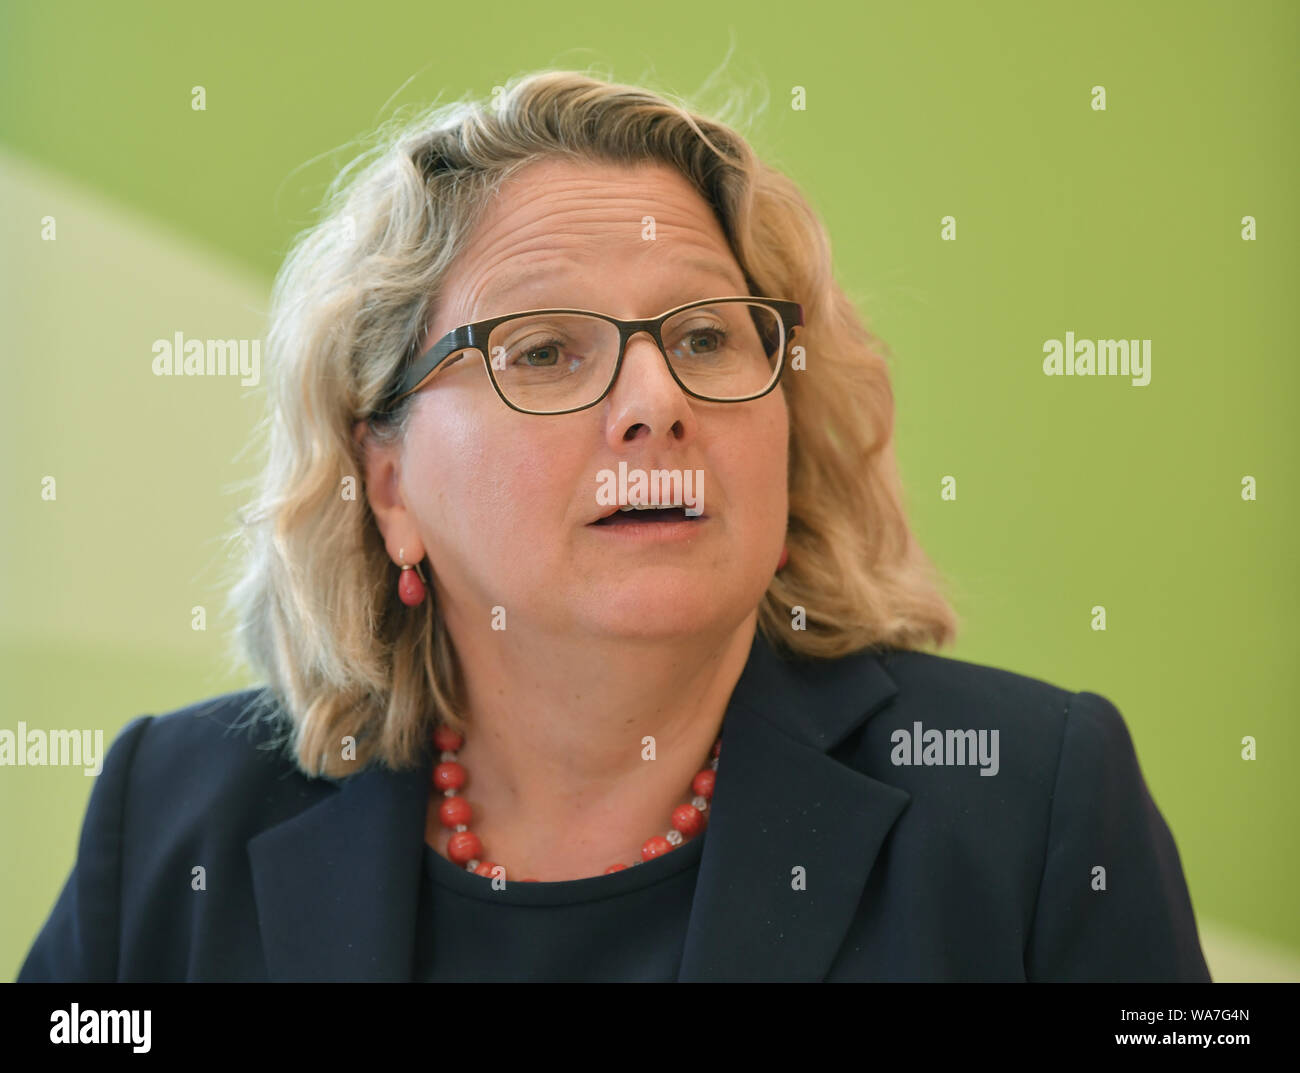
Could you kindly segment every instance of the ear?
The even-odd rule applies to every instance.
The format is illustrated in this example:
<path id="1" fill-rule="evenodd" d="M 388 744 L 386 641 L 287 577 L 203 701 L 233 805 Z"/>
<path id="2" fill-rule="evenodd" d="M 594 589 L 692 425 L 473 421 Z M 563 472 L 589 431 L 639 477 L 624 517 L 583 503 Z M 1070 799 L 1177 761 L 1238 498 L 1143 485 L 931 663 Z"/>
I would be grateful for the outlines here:
<path id="1" fill-rule="evenodd" d="M 366 497 L 384 539 L 389 556 L 397 564 L 402 557 L 407 564 L 416 564 L 424 560 L 425 554 L 414 517 L 407 508 L 401 494 L 401 443 L 379 444 L 370 436 L 368 422 L 361 420 L 354 425 L 352 434 L 361 459 Z"/>

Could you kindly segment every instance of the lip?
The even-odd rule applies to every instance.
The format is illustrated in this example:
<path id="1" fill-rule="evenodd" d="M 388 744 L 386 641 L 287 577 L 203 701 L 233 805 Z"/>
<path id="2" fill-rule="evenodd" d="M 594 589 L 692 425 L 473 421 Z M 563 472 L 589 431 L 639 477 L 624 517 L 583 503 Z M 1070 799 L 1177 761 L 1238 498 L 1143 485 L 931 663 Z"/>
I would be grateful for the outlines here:
<path id="1" fill-rule="evenodd" d="M 612 506 L 597 518 L 592 521 L 589 525 L 594 525 L 622 511 L 625 504 Z M 698 515 L 694 516 L 694 520 L 698 521 L 708 516 L 706 513 L 702 512 Z M 674 523 L 655 523 L 658 524 L 676 524 Z M 635 508 L 634 511 L 628 513 L 635 513 Z"/>
<path id="2" fill-rule="evenodd" d="M 607 535 L 610 539 L 640 543 L 671 543 L 688 541 L 699 535 L 710 523 L 708 514 L 702 514 L 689 520 L 675 521 L 657 521 L 631 522 L 615 525 L 601 525 L 594 522 L 584 526 L 595 532 Z"/>

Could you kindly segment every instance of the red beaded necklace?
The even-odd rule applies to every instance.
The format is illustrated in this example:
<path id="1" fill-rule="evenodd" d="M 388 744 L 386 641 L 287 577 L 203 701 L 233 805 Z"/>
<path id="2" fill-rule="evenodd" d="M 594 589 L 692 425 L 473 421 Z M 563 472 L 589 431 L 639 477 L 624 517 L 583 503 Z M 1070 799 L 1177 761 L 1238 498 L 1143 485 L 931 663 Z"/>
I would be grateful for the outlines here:
<path id="1" fill-rule="evenodd" d="M 472 811 L 470 803 L 460 794 L 468 779 L 468 772 L 457 760 L 457 754 L 464 741 L 464 736 L 441 724 L 434 732 L 433 738 L 440 755 L 432 776 L 433 787 L 443 792 L 444 798 L 438 809 L 438 818 L 442 825 L 453 830 L 447 845 L 447 856 L 471 873 L 490 878 L 498 864 L 482 859 L 483 848 L 479 839 L 469 828 Z M 666 853 L 704 829 L 706 812 L 713 795 L 720 754 L 720 734 L 713 746 L 709 766 L 694 775 L 691 786 L 694 795 L 689 804 L 678 805 L 671 813 L 671 827 L 665 836 L 654 836 L 643 843 L 636 865 Z M 629 866 L 616 862 L 604 870 L 608 875 Z M 528 877 L 521 882 L 538 882 L 535 878 Z"/>

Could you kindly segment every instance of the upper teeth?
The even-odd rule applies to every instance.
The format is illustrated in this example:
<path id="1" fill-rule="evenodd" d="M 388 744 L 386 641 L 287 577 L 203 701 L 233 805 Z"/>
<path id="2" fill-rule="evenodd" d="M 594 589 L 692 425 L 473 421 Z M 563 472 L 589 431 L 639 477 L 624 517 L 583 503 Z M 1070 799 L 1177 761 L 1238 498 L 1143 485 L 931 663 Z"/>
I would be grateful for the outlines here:
<path id="1" fill-rule="evenodd" d="M 685 506 L 678 502 L 677 504 L 670 504 L 660 505 L 656 504 L 634 505 L 626 505 L 620 508 L 623 511 L 657 509 L 672 509 Z"/>

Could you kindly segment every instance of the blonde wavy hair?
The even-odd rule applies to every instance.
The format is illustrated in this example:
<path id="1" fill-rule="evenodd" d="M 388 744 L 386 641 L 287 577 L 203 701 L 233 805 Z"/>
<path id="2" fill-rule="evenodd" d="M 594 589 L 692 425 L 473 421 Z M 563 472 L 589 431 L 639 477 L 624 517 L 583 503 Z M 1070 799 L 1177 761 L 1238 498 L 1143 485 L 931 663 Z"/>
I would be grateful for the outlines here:
<path id="1" fill-rule="evenodd" d="M 467 723 L 455 654 L 433 595 L 412 609 L 397 600 L 397 576 L 364 493 L 362 456 L 351 430 L 362 419 L 381 443 L 404 437 L 412 395 L 390 416 L 375 413 L 418 342 L 448 272 L 501 182 L 540 158 L 633 164 L 663 162 L 683 174 L 714 209 L 752 293 L 792 299 L 803 306 L 806 367 L 781 379 L 790 415 L 788 566 L 772 579 L 758 610 L 758 627 L 771 644 L 793 657 L 831 659 L 868 648 L 911 648 L 952 643 L 958 618 L 939 591 L 937 573 L 907 526 L 893 445 L 894 403 L 882 346 L 832 276 L 830 245 L 824 226 L 791 180 L 760 160 L 738 131 L 653 92 L 568 71 L 547 71 L 514 78 L 492 102 L 457 101 L 380 128 L 377 145 L 348 164 L 329 186 L 319 222 L 298 236 L 274 283 L 267 341 L 269 408 L 260 428 L 268 451 L 258 490 L 232 538 L 243 547 L 229 592 L 238 648 L 267 681 L 263 701 L 281 713 L 286 751 L 305 774 L 342 777 L 373 761 L 409 769 L 439 720 L 461 730 Z M 806 608 L 806 630 L 791 629 L 791 608 Z"/>

